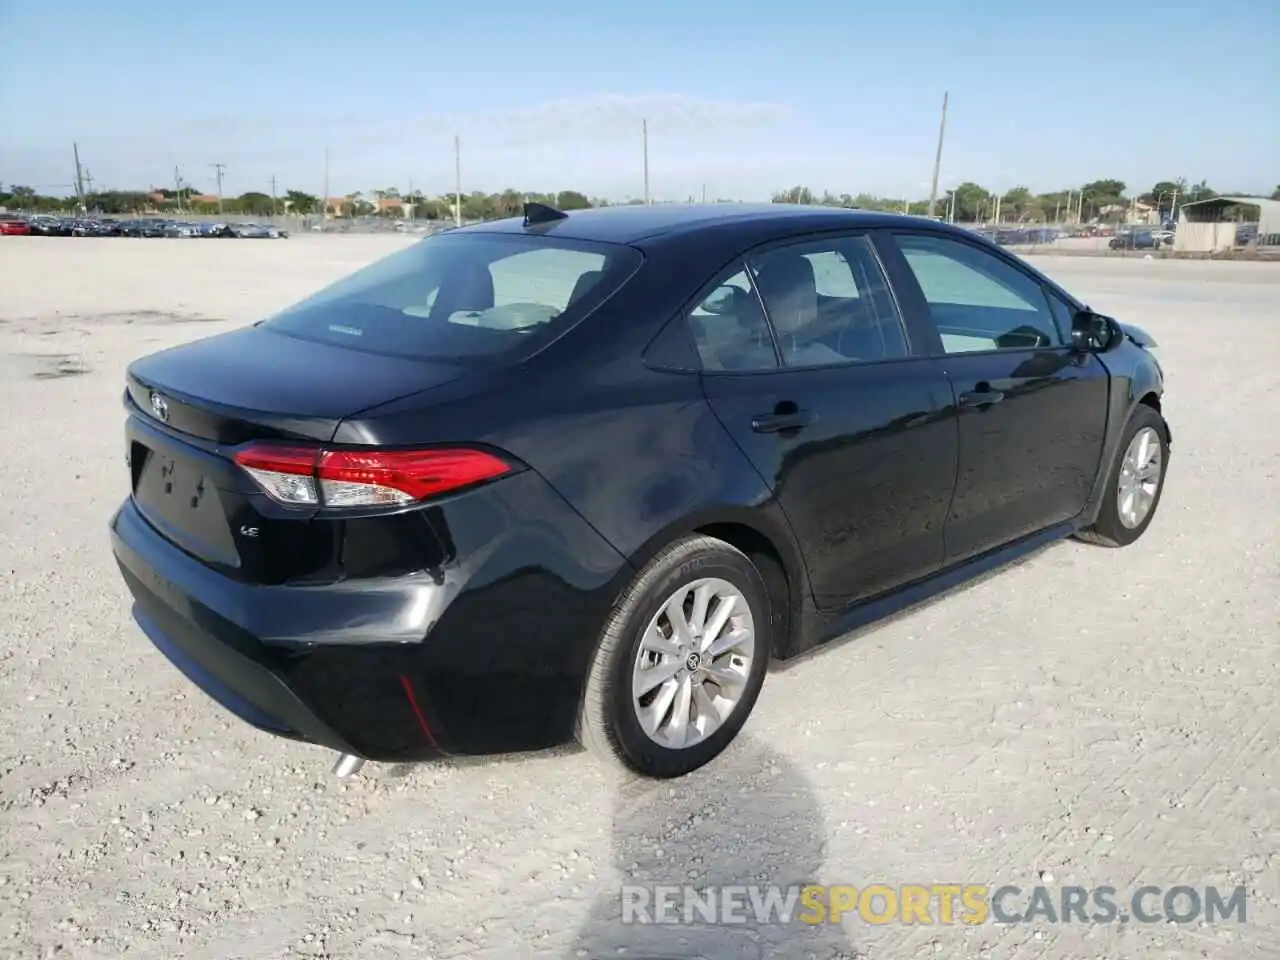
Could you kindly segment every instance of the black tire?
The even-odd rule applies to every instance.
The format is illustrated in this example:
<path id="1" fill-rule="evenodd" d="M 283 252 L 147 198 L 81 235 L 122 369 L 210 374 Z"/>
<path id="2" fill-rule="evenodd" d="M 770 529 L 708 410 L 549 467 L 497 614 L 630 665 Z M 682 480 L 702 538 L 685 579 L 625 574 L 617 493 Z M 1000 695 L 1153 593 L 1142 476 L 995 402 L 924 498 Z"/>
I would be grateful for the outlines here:
<path id="1" fill-rule="evenodd" d="M 1140 538 L 1152 522 L 1159 508 L 1169 464 L 1169 431 L 1161 414 L 1147 404 L 1140 404 L 1129 420 L 1108 473 L 1104 497 L 1098 517 L 1092 527 L 1077 534 L 1078 539 L 1094 544 L 1113 548 L 1127 546 Z M 1119 514 L 1119 480 L 1126 452 L 1134 436 L 1143 428 L 1153 428 L 1160 443 L 1161 468 L 1153 501 L 1145 517 L 1137 526 L 1127 527 L 1121 522 Z"/>
<path id="2" fill-rule="evenodd" d="M 758 569 L 741 551 L 718 539 L 700 535 L 683 538 L 665 547 L 643 568 L 616 602 L 602 634 L 588 675 L 577 724 L 577 739 L 590 752 L 613 769 L 650 778 L 680 777 L 710 762 L 730 744 L 745 723 L 757 699 L 767 671 L 771 644 L 771 613 L 766 585 Z M 756 638 L 750 667 L 739 702 L 714 733 L 690 747 L 674 749 L 653 741 L 640 725 L 632 699 L 632 676 L 644 631 L 672 594 L 684 585 L 709 576 L 725 580 L 743 594 L 751 613 Z"/>

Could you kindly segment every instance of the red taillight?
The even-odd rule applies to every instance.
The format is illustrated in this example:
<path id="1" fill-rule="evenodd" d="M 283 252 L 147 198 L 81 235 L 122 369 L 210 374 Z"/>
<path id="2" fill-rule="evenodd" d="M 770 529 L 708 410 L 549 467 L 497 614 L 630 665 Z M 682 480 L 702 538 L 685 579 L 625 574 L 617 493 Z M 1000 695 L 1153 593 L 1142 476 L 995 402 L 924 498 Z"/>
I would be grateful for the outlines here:
<path id="1" fill-rule="evenodd" d="M 292 505 L 321 505 L 334 508 L 407 505 L 500 476 L 512 470 L 505 461 L 485 451 L 463 448 L 415 450 L 351 450 L 260 444 L 237 451 L 235 459 L 275 501 Z"/>

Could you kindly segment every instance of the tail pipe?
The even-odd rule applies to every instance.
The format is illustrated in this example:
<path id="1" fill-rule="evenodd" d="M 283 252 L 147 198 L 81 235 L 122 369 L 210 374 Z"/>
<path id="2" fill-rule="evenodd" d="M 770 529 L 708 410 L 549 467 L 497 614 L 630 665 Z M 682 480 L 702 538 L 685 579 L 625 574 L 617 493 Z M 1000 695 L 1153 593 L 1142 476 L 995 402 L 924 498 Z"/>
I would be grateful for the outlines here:
<path id="1" fill-rule="evenodd" d="M 340 754 L 333 768 L 333 774 L 340 778 L 347 778 L 359 772 L 365 764 L 365 760 L 352 754 Z"/>

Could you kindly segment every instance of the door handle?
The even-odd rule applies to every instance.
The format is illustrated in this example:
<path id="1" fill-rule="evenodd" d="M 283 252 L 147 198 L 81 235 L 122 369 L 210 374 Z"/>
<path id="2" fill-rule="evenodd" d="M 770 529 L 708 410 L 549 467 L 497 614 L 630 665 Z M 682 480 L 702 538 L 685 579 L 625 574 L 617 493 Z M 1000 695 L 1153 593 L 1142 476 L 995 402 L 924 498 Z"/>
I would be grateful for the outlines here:
<path id="1" fill-rule="evenodd" d="M 791 412 L 765 414 L 755 416 L 752 421 L 752 428 L 755 433 L 773 433 L 791 430 L 798 430 L 810 425 L 816 420 L 816 416 L 807 410 L 796 410 Z"/>
<path id="2" fill-rule="evenodd" d="M 974 391 L 963 393 L 958 399 L 960 407 L 985 407 L 999 402 L 1005 398 L 1005 394 L 1001 391 L 991 388 L 989 384 L 978 384 Z"/>

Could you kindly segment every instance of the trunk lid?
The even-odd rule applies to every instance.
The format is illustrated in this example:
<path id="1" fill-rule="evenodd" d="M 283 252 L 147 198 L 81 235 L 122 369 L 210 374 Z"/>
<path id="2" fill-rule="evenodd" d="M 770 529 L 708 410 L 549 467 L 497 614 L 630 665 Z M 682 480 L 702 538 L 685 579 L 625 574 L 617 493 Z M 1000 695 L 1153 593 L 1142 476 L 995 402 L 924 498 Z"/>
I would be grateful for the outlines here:
<path id="1" fill-rule="evenodd" d="M 333 532 L 330 524 L 310 524 L 315 508 L 283 506 L 269 499 L 233 459 L 235 447 L 252 440 L 271 439 L 329 442 L 344 417 L 459 379 L 468 371 L 463 366 L 384 356 L 306 341 L 252 327 L 156 353 L 134 362 L 128 369 L 126 442 L 133 503 L 146 520 L 165 538 L 198 560 L 233 577 L 255 583 L 275 583 L 321 574 Z"/>
<path id="2" fill-rule="evenodd" d="M 134 361 L 127 374 L 129 392 L 134 404 L 147 415 L 153 414 L 153 394 L 157 394 L 168 418 L 163 421 L 183 433 L 229 445 L 266 437 L 291 437 L 328 441 L 341 420 L 360 411 L 461 378 L 468 371 L 463 365 L 381 355 L 295 338 L 256 325 L 169 349 Z"/>

